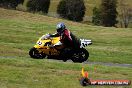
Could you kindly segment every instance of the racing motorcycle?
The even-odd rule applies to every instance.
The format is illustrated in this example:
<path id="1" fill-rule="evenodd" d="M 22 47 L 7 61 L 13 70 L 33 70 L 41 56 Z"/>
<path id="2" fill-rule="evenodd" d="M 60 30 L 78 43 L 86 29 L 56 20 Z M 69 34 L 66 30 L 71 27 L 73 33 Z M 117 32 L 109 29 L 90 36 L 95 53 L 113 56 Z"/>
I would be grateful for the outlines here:
<path id="1" fill-rule="evenodd" d="M 91 40 L 84 39 L 80 39 L 80 48 L 78 49 L 73 49 L 69 47 L 65 47 L 64 49 L 64 45 L 60 42 L 59 43 L 60 37 L 50 37 L 50 34 L 45 34 L 47 35 L 43 35 L 42 38 L 41 36 L 35 45 L 33 45 L 35 46 L 31 48 L 29 52 L 30 57 L 36 59 L 42 59 L 47 57 L 49 59 L 54 59 L 66 61 L 68 60 L 72 60 L 74 62 L 79 62 L 81 63 L 87 60 L 89 56 L 89 52 L 84 48 L 88 45 L 91 45 L 92 44 Z M 55 45 L 54 46 L 54 47 L 51 46 Z"/>

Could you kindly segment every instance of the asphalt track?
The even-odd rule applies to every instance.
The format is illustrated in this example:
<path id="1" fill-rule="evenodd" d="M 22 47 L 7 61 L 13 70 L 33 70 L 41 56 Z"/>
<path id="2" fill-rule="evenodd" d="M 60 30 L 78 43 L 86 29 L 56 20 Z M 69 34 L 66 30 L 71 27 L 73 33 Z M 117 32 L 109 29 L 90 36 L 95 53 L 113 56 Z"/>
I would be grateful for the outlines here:
<path id="1" fill-rule="evenodd" d="M 92 62 L 86 61 L 84 62 L 83 63 L 83 64 L 96 65 L 110 66 L 123 67 L 130 67 L 131 69 L 132 65 L 132 64 L 122 64 L 116 63 L 112 63 L 98 62 Z M 11 57 L 7 56 L 9 57 L 4 56 L 0 56 L 0 59 L 7 59 L 5 58 L 10 59 L 17 58 L 19 57 Z M 49 59 L 49 61 L 55 61 L 56 62 L 57 61 L 62 62 L 64 61 L 60 60 Z M 71 63 L 73 61 L 69 60 L 66 62 L 64 63 L 69 63 L 70 62 Z M 18 58 L 22 58 L 24 57 L 20 57 Z M 24 58 L 28 58 L 30 57 L 26 57 Z M 31 57 L 30 59 L 32 59 Z M 39 60 L 39 59 L 38 58 L 38 60 Z"/>
<path id="2" fill-rule="evenodd" d="M 103 66 L 128 67 L 131 68 L 132 67 L 132 64 L 106 63 L 105 62 L 89 62 L 89 61 L 85 61 L 85 62 L 83 62 L 83 64 L 89 64 L 89 65 L 103 65 Z M 49 61 L 59 61 L 59 62 L 64 62 L 62 60 L 54 60 L 54 59 L 49 59 Z M 73 61 L 69 60 L 64 63 L 68 63 L 69 62 L 71 63 Z M 74 62 L 73 63 L 74 63 Z"/>
<path id="3" fill-rule="evenodd" d="M 132 64 L 124 64 L 114 63 L 110 63 L 98 62 L 84 62 L 84 64 L 95 64 L 96 65 L 97 64 L 98 65 L 111 66 L 124 67 L 132 67 Z"/>

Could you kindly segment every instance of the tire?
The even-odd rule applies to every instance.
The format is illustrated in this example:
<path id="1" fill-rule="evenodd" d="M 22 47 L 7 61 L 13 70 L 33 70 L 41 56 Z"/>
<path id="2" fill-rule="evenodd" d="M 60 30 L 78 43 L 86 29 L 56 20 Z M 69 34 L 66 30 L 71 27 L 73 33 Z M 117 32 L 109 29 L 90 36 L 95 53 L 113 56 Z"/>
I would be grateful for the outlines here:
<path id="1" fill-rule="evenodd" d="M 70 59 L 74 62 L 78 62 L 81 63 L 87 60 L 89 56 L 89 53 L 86 49 L 82 48 L 81 49 L 74 53 L 72 59 Z"/>
<path id="2" fill-rule="evenodd" d="M 42 59 L 46 57 L 46 55 L 42 53 L 38 53 L 40 52 L 35 48 L 34 47 L 30 49 L 29 54 L 31 58 L 38 59 Z"/>

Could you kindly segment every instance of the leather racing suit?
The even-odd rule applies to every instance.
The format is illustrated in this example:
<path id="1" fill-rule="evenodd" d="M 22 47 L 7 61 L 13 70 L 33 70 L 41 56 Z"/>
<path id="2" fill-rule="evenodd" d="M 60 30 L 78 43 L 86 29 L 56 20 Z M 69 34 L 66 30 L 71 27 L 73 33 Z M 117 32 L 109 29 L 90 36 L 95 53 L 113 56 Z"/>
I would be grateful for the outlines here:
<path id="1" fill-rule="evenodd" d="M 73 33 L 68 30 L 68 29 L 64 29 L 62 33 L 58 34 L 60 33 L 58 33 L 51 35 L 51 37 L 55 37 L 60 36 L 60 42 L 66 46 L 66 47 L 70 47 L 76 49 L 80 48 L 80 41 L 76 36 L 72 34 Z"/>

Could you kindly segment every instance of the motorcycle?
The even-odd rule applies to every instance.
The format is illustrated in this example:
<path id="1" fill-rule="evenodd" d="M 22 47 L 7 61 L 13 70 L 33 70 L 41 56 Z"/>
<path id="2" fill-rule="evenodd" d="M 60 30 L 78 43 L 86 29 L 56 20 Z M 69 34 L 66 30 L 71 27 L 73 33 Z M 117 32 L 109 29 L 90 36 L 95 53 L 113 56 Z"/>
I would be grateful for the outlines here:
<path id="1" fill-rule="evenodd" d="M 36 44 L 35 44 L 33 48 L 30 49 L 29 54 L 31 58 L 38 59 L 42 59 L 46 57 L 49 59 L 54 59 L 66 61 L 68 60 L 72 60 L 74 62 L 79 62 L 81 63 L 87 60 L 89 56 L 89 52 L 84 48 L 88 45 L 91 45 L 92 44 L 91 40 L 84 39 L 80 39 L 81 45 L 80 43 L 80 48 L 78 49 L 73 49 L 69 47 L 64 47 L 64 46 L 60 41 L 59 43 L 60 37 L 50 37 L 50 34 L 45 34 L 47 35 L 44 35 L 41 37 L 39 39 Z M 55 45 L 54 46 L 54 47 L 51 46 Z"/>

